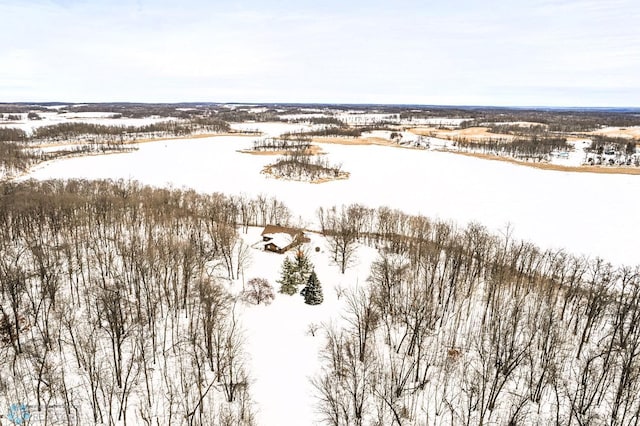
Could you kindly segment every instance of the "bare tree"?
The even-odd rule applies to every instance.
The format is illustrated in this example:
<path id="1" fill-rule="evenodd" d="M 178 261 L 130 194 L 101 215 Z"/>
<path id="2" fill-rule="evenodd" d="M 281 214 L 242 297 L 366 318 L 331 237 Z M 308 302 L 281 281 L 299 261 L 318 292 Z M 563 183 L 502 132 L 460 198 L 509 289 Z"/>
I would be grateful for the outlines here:
<path id="1" fill-rule="evenodd" d="M 258 305 L 262 303 L 269 305 L 275 298 L 275 293 L 272 285 L 264 278 L 252 278 L 246 283 L 246 287 L 242 294 L 242 298 L 249 303 Z"/>

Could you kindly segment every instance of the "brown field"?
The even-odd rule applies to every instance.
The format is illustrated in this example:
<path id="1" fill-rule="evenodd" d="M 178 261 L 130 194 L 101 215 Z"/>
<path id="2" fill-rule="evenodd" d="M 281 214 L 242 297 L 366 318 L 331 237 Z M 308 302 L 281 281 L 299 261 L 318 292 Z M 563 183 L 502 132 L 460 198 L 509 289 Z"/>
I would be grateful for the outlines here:
<path id="1" fill-rule="evenodd" d="M 624 128 L 625 127 L 609 127 L 586 133 L 588 134 L 599 135 L 611 137 L 620 137 L 625 138 L 634 139 L 640 142 L 640 126 Z"/>

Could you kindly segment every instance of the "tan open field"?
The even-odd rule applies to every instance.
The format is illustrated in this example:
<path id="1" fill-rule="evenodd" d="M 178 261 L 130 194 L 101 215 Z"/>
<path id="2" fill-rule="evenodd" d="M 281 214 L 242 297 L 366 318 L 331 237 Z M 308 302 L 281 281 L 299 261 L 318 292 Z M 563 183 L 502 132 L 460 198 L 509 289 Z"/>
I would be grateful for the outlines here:
<path id="1" fill-rule="evenodd" d="M 634 139 L 640 142 L 640 127 L 636 126 L 637 127 L 630 127 L 626 128 L 622 127 L 609 127 L 593 131 L 587 133 L 590 134 L 599 135 L 611 137 L 618 137 Z"/>

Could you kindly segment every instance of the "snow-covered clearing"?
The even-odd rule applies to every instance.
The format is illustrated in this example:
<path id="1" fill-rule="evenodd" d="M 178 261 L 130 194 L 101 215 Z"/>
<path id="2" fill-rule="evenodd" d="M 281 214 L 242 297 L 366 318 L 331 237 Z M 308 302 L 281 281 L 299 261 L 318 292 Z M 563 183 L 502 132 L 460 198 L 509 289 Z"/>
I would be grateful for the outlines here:
<path id="1" fill-rule="evenodd" d="M 252 395 L 257 404 L 258 425 L 314 425 L 314 390 L 309 378 L 319 370 L 318 353 L 324 342 L 323 333 L 319 329 L 314 337 L 309 332 L 309 326 L 332 322 L 339 322 L 344 298 L 338 300 L 335 287 L 351 288 L 367 279 L 370 266 L 376 255 L 375 250 L 364 247 L 359 248 L 357 264 L 342 276 L 337 266 L 331 265 L 325 249 L 326 244 L 323 238 L 314 234 L 308 234 L 312 241 L 304 245 L 313 264 L 323 287 L 324 301 L 321 305 L 311 306 L 304 304 L 302 296 L 297 295 L 289 296 L 278 293 L 274 302 L 269 306 L 248 306 L 244 312 L 243 323 L 247 338 L 247 351 L 250 355 L 250 370 L 254 381 L 251 388 Z M 245 281 L 255 277 L 267 278 L 277 291 L 281 264 L 286 256 L 259 250 L 252 250 L 251 266 L 245 272 Z M 247 244 L 252 244 L 260 240 L 261 228 L 251 228 L 248 234 L 242 236 Z M 320 252 L 315 252 L 315 247 L 320 247 Z"/>

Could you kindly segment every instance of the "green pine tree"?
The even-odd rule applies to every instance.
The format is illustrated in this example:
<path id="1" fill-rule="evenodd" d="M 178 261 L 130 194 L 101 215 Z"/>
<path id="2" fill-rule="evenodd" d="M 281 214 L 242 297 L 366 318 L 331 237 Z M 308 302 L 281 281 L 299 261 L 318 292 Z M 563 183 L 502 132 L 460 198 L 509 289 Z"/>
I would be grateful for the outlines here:
<path id="1" fill-rule="evenodd" d="M 321 285 L 314 270 L 312 270 L 309 276 L 307 281 L 307 285 L 302 289 L 301 294 L 304 298 L 305 303 L 311 305 L 317 305 L 323 303 L 323 294 Z"/>
<path id="2" fill-rule="evenodd" d="M 293 263 L 295 276 L 294 280 L 296 283 L 296 285 L 305 285 L 312 270 L 312 265 L 308 258 L 302 250 L 297 250 Z"/>
<path id="3" fill-rule="evenodd" d="M 297 291 L 297 286 L 295 269 L 294 264 L 289 257 L 286 257 L 282 265 L 281 278 L 277 281 L 280 285 L 280 293 L 291 295 L 295 294 Z"/>

